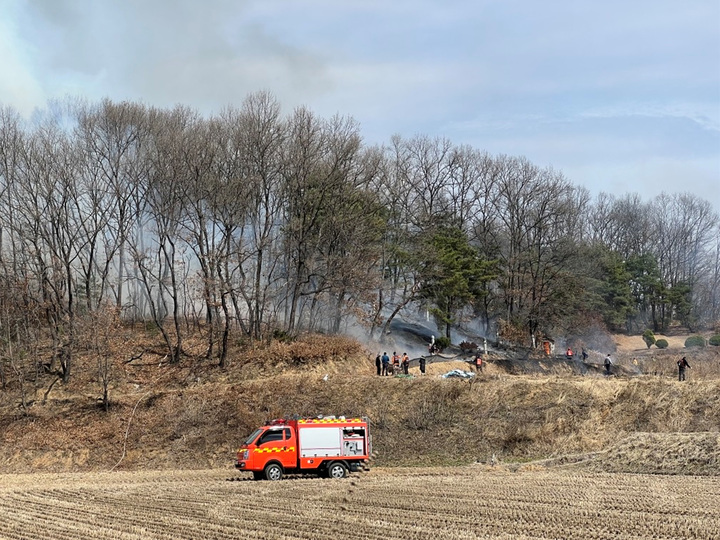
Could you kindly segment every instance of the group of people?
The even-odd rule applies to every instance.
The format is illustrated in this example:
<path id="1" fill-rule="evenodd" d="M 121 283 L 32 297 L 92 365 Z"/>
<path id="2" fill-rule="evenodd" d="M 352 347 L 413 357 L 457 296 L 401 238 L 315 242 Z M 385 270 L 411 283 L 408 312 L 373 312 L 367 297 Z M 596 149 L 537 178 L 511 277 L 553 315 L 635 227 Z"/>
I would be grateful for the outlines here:
<path id="1" fill-rule="evenodd" d="M 690 368 L 690 366 L 686 358 L 687 357 L 683 357 L 677 361 L 678 371 L 678 381 L 686 381 L 686 368 Z M 606 375 L 611 375 L 611 367 L 613 364 L 609 353 L 605 358 L 604 363 Z"/>
<path id="2" fill-rule="evenodd" d="M 401 356 L 394 351 L 391 358 L 386 351 L 381 354 L 379 352 L 375 360 L 376 368 L 378 376 L 385 376 L 394 375 L 402 373 L 408 376 L 410 359 L 407 353 L 405 353 Z M 424 371 L 424 362 L 421 366 L 421 371 Z"/>
<path id="3" fill-rule="evenodd" d="M 375 361 L 378 376 L 388 376 L 400 374 L 408 375 L 410 359 L 407 353 L 400 355 L 394 351 L 390 357 L 386 351 L 377 355 Z M 685 357 L 677 361 L 679 381 L 685 381 L 686 377 L 685 372 L 690 366 Z M 483 372 L 484 362 L 482 357 L 479 353 L 474 359 L 473 363 L 478 373 Z M 605 375 L 612 375 L 611 367 L 614 365 L 609 353 L 604 359 Z M 420 370 L 424 375 L 425 371 L 426 358 L 420 357 Z M 568 348 L 566 354 L 567 358 L 571 359 L 573 355 L 572 349 Z M 583 347 L 582 352 L 583 361 L 587 359 L 587 353 Z"/>

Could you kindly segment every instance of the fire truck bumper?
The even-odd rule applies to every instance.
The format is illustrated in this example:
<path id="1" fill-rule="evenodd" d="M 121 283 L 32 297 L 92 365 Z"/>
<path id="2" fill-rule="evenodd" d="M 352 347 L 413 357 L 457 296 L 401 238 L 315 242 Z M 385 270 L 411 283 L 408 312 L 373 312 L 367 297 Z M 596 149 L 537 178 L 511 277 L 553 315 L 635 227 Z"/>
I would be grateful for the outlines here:
<path id="1" fill-rule="evenodd" d="M 241 461 L 242 462 L 236 462 L 235 464 L 235 468 L 240 469 L 245 469 L 246 465 L 246 463 Z"/>

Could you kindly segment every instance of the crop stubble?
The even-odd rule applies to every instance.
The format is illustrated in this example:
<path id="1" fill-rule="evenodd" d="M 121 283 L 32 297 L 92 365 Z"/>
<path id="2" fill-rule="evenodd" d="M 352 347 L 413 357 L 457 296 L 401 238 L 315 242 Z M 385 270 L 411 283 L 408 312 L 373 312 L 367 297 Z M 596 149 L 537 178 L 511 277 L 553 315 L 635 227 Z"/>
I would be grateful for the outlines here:
<path id="1" fill-rule="evenodd" d="M 460 468 L 379 469 L 341 481 L 312 478 L 290 478 L 279 482 L 227 481 L 237 476 L 228 471 L 164 471 L 0 476 L 0 538 L 10 540 L 76 540 L 80 538 L 131 540 L 142 539 L 230 539 L 234 538 L 367 539 L 465 539 L 480 538 L 647 539 L 720 538 L 720 477 L 665 476 L 538 470 L 511 473 L 479 466 Z"/>

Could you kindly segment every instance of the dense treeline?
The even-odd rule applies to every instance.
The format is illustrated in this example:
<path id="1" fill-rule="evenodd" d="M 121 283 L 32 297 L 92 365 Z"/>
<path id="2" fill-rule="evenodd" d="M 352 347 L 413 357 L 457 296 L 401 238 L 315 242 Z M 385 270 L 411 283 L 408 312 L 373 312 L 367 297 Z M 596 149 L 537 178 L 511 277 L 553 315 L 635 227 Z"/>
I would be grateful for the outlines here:
<path id="1" fill-rule="evenodd" d="M 284 116 L 272 94 L 259 93 L 209 119 L 182 105 L 167 111 L 132 102 L 57 105 L 27 123 L 11 108 L 0 109 L 0 324 L 5 362 L 24 354 L 43 337 L 52 340 L 56 367 L 68 379 L 79 333 L 87 328 L 107 329 L 119 320 L 152 320 L 162 334 L 171 360 L 180 361 L 184 336 L 200 326 L 207 336 L 207 355 L 224 364 L 231 335 L 255 339 L 303 330 L 338 332 L 358 323 L 377 336 L 399 312 L 430 312 L 449 337 L 456 325 L 479 321 L 483 332 L 517 336 L 529 343 L 532 336 L 580 333 L 587 326 L 601 324 L 618 331 L 664 330 L 675 320 L 693 330 L 720 320 L 720 247 L 717 215 L 707 201 L 694 194 L 668 194 L 645 203 L 640 195 L 590 197 L 587 189 L 573 185 L 557 170 L 539 168 L 522 157 L 496 156 L 442 139 L 394 137 L 385 147 L 364 146 L 358 125 L 348 117 L 320 118 L 304 107 Z M 93 343 L 100 351 L 108 332 L 96 331 Z"/>

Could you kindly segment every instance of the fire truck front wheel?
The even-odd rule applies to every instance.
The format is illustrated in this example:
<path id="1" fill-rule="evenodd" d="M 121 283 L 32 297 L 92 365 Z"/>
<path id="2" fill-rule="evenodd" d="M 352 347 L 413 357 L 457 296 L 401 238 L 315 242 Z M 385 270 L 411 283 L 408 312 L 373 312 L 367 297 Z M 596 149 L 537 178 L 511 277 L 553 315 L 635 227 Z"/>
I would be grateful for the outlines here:
<path id="1" fill-rule="evenodd" d="M 276 481 L 281 479 L 283 475 L 283 469 L 279 464 L 275 463 L 270 463 L 265 467 L 264 471 L 264 475 L 266 479 L 272 481 Z"/>
<path id="2" fill-rule="evenodd" d="M 341 462 L 333 462 L 328 465 L 327 470 L 327 475 L 329 478 L 340 479 L 346 477 L 348 474 L 348 470 L 345 464 Z"/>

